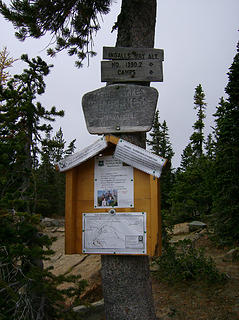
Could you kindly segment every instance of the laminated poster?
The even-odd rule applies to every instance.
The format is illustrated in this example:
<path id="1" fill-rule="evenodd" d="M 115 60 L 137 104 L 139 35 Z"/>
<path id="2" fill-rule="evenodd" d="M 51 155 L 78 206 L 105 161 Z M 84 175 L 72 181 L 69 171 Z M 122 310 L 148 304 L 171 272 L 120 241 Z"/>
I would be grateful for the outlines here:
<path id="1" fill-rule="evenodd" d="M 99 156 L 95 157 L 94 178 L 94 208 L 130 208 L 134 207 L 134 186 L 133 167 L 130 166 L 117 159 L 112 156 Z"/>
<path id="2" fill-rule="evenodd" d="M 85 253 L 114 254 L 147 254 L 146 239 L 146 212 L 128 212 L 121 213 L 115 212 L 114 214 L 106 213 L 83 213 L 83 230 L 82 245 L 84 254 Z"/>

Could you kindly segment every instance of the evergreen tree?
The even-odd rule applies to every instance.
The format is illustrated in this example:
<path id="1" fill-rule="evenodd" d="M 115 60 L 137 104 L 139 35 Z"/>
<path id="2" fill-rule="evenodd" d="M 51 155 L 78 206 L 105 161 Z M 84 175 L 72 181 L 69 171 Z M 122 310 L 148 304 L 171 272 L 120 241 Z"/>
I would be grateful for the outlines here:
<path id="1" fill-rule="evenodd" d="M 151 150 L 154 154 L 159 155 L 161 155 L 161 151 L 160 146 L 162 134 L 161 131 L 161 125 L 159 121 L 159 110 L 156 110 L 154 117 L 152 129 L 149 135 L 152 138 L 149 140 L 147 140 L 148 145 L 151 146 Z"/>
<path id="2" fill-rule="evenodd" d="M 70 305 L 66 313 L 65 300 L 70 298 L 74 300 L 81 292 L 85 283 L 79 280 L 80 276 L 75 277 L 55 276 L 47 269 L 43 269 L 43 260 L 53 253 L 50 249 L 53 240 L 40 232 L 39 216 L 33 214 L 36 195 L 36 172 L 41 145 L 43 141 L 43 134 L 48 134 L 52 129 L 51 125 L 47 125 L 42 121 L 54 121 L 55 116 L 64 116 L 62 111 L 57 112 L 54 106 L 49 112 L 38 102 L 35 102 L 37 96 L 43 94 L 45 90 L 44 76 L 48 75 L 50 67 L 40 58 L 29 60 L 26 54 L 21 58 L 29 65 L 20 75 L 16 75 L 7 82 L 0 85 L 0 188 L 1 192 L 0 207 L 0 292 L 0 319 L 20 320 L 19 319 L 29 320 L 72 319 L 77 318 Z M 65 282 L 73 282 L 78 284 L 73 288 L 58 289 Z M 15 211 L 19 210 L 28 212 L 21 213 Z M 69 147 L 72 151 L 73 144 Z"/>
<path id="3" fill-rule="evenodd" d="M 55 276 L 51 271 L 52 268 L 42 269 L 42 261 L 47 260 L 53 252 L 50 248 L 53 240 L 46 235 L 39 234 L 40 224 L 39 216 L 25 213 L 10 213 L 5 210 L 0 210 L 0 294 L 0 320 L 50 320 L 57 319 L 72 320 L 83 319 L 73 311 L 73 307 L 80 304 L 79 297 L 86 285 L 86 281 L 80 279 L 80 276 L 59 275 Z"/>
<path id="4" fill-rule="evenodd" d="M 239 242 L 239 231 L 238 227 L 239 223 L 239 196 L 239 168 L 238 164 L 239 154 L 239 129 L 238 125 L 239 121 L 239 42 L 237 48 L 237 53 L 231 66 L 228 75 L 229 80 L 225 90 L 228 96 L 226 102 L 222 97 L 221 99 L 215 115 L 216 119 L 216 149 L 215 172 L 215 184 L 213 210 L 215 217 L 214 223 L 215 231 L 218 237 L 218 241 L 222 243 L 228 243 Z"/>
<path id="5" fill-rule="evenodd" d="M 1 52 L 0 50 L 0 85 L 4 85 L 9 80 L 10 76 L 9 72 L 7 71 L 5 70 L 9 68 L 10 68 L 15 61 L 17 61 L 17 59 L 15 59 L 9 56 L 10 55 L 5 46 Z"/>
<path id="6" fill-rule="evenodd" d="M 193 126 L 194 131 L 192 135 L 190 137 L 190 142 L 186 147 L 183 152 L 180 166 L 182 170 L 186 170 L 187 168 L 188 167 L 194 164 L 196 160 L 200 159 L 203 155 L 203 146 L 205 142 L 204 138 L 203 129 L 204 128 L 205 110 L 206 104 L 204 100 L 205 100 L 205 95 L 202 88 L 201 84 L 200 84 L 195 88 L 194 101 L 194 109 L 197 110 L 197 119 Z"/>
<path id="7" fill-rule="evenodd" d="M 34 103 L 37 96 L 43 94 L 45 90 L 44 76 L 48 75 L 50 71 L 50 67 L 39 57 L 30 61 L 27 55 L 23 55 L 21 59 L 28 64 L 28 69 L 25 69 L 22 74 L 16 75 L 4 86 L 0 85 L 0 101 L 1 105 L 0 114 L 0 150 L 1 164 L 0 169 L 1 177 L 0 184 L 2 206 L 3 202 L 8 207 L 30 212 L 34 211 L 35 199 L 36 191 L 35 186 L 34 171 L 38 164 L 39 145 L 42 140 L 42 133 L 48 132 L 52 129 L 51 125 L 43 123 L 42 121 L 54 121 L 56 116 L 64 116 L 63 110 L 58 112 L 54 106 L 48 111 L 38 102 Z"/>
<path id="8" fill-rule="evenodd" d="M 207 138 L 207 140 L 205 144 L 205 154 L 207 158 L 207 159 L 212 160 L 214 160 L 215 156 L 215 142 L 211 133 L 210 133 Z"/>
<path id="9" fill-rule="evenodd" d="M 193 127 L 195 131 L 194 132 L 190 138 L 192 146 L 193 151 L 195 155 L 195 157 L 200 158 L 203 154 L 204 135 L 203 132 L 205 115 L 205 111 L 206 103 L 204 102 L 205 98 L 205 95 L 202 88 L 201 84 L 200 84 L 196 87 L 195 91 L 194 100 L 194 109 L 197 110 L 197 120 L 194 124 Z"/>
<path id="10" fill-rule="evenodd" d="M 193 164 L 195 159 L 191 143 L 189 143 L 183 151 L 183 154 L 181 156 L 180 170 L 184 171 Z"/>
<path id="11" fill-rule="evenodd" d="M 190 138 L 190 142 L 183 151 L 180 167 L 175 176 L 175 183 L 171 194 L 172 208 L 172 215 L 175 222 L 181 222 L 192 219 L 199 215 L 204 216 L 210 212 L 212 204 L 211 179 L 211 165 L 208 160 L 206 155 L 204 153 L 204 146 L 205 142 L 203 130 L 204 129 L 205 109 L 206 105 L 205 100 L 205 94 L 200 83 L 195 89 L 194 100 L 194 109 L 197 110 L 197 119 L 193 126 L 194 131 Z"/>
<path id="12" fill-rule="evenodd" d="M 152 129 L 149 135 L 152 138 L 149 140 L 147 140 L 148 145 L 151 146 L 151 151 L 155 154 L 165 158 L 169 161 L 171 161 L 174 154 L 170 140 L 166 121 L 164 120 L 162 124 L 160 123 L 159 118 L 159 112 L 160 111 L 156 110 L 153 123 Z"/>
<path id="13" fill-rule="evenodd" d="M 173 183 L 173 178 L 174 178 L 171 161 L 174 154 L 170 140 L 166 121 L 164 120 L 162 124 L 160 123 L 159 118 L 159 111 L 157 110 L 155 114 L 152 130 L 149 135 L 152 139 L 147 141 L 150 146 L 153 153 L 167 159 L 167 165 L 163 170 L 160 178 L 161 198 L 161 206 L 162 210 L 168 210 L 170 206 L 169 200 L 169 196 Z"/>
<path id="14" fill-rule="evenodd" d="M 55 169 L 55 164 L 61 160 L 67 155 L 73 154 L 75 147 L 75 140 L 72 141 L 66 149 L 66 142 L 63 137 L 63 133 L 61 127 L 52 139 L 51 134 L 47 132 L 46 138 L 42 141 L 41 158 L 41 162 L 38 169 L 36 171 L 36 186 L 37 194 L 36 207 L 35 212 L 45 216 L 57 215 L 58 217 L 59 215 L 63 216 L 65 208 L 65 196 L 61 196 L 65 194 L 65 176 L 63 175 Z"/>
<path id="15" fill-rule="evenodd" d="M 48 32 L 52 34 L 54 38 L 55 48 L 48 48 L 48 54 L 52 56 L 61 51 L 66 49 L 70 56 L 76 55 L 77 59 L 76 66 L 81 67 L 81 61 L 85 58 L 87 54 L 92 55 L 96 54 L 92 50 L 93 40 L 93 36 L 100 28 L 100 24 L 98 19 L 98 15 L 108 14 L 112 0 L 82 0 L 64 1 L 60 0 L 46 1 L 39 0 L 33 1 L 15 0 L 8 6 L 4 1 L 0 1 L 0 12 L 7 20 L 11 21 L 18 30 L 16 33 L 17 38 L 24 40 L 28 37 L 40 38 Z"/>

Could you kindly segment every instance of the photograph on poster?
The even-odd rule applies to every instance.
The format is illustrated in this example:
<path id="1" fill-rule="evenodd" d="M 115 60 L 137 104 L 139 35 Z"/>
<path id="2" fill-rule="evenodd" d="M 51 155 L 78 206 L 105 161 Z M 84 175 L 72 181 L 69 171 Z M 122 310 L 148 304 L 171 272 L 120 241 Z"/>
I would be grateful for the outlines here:
<path id="1" fill-rule="evenodd" d="M 133 167 L 126 165 L 120 160 L 116 159 L 112 156 L 103 156 L 99 157 L 95 157 L 94 178 L 94 208 L 106 208 L 113 207 L 132 208 L 134 205 L 134 186 Z"/>
<path id="2" fill-rule="evenodd" d="M 113 189 L 114 190 L 100 190 L 96 191 L 98 192 L 97 196 L 98 206 L 103 207 L 111 207 L 118 206 L 117 195 L 118 194 L 117 190 Z"/>

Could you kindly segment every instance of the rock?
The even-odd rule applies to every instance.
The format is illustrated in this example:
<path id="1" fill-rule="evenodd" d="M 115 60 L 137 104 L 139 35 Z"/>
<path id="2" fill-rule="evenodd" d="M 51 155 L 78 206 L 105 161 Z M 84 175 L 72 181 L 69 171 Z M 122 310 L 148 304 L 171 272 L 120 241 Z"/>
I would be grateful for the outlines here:
<path id="1" fill-rule="evenodd" d="M 223 261 L 228 262 L 238 261 L 239 259 L 239 247 L 235 247 L 237 248 L 234 248 L 228 251 L 223 258 Z"/>
<path id="2" fill-rule="evenodd" d="M 173 230 L 172 231 L 173 235 L 175 235 L 188 234 L 189 232 L 189 230 L 188 223 L 186 222 L 184 223 L 177 224 L 173 226 Z"/>
<path id="3" fill-rule="evenodd" d="M 56 232 L 60 232 L 64 233 L 65 232 L 65 228 L 63 227 L 59 227 L 61 228 L 57 228 L 56 231 Z"/>
<path id="4" fill-rule="evenodd" d="M 194 221 L 189 223 L 188 224 L 190 233 L 191 232 L 196 231 L 206 228 L 208 226 L 204 223 L 199 221 Z"/>
<path id="5" fill-rule="evenodd" d="M 73 308 L 74 311 L 80 313 L 88 311 L 91 311 L 96 312 L 104 308 L 104 299 L 100 299 L 102 300 L 93 303 L 88 306 L 84 305 L 77 306 Z"/>
<path id="6" fill-rule="evenodd" d="M 41 220 L 41 224 L 45 227 L 59 227 L 61 226 L 61 222 L 55 219 L 50 218 L 46 217 Z"/>

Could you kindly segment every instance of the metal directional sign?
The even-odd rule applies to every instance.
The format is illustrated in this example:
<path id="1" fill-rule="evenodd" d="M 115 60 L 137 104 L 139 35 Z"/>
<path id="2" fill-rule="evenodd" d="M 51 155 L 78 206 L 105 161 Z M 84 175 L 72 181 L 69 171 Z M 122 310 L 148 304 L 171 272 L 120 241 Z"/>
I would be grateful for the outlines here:
<path id="1" fill-rule="evenodd" d="M 103 47 L 103 59 L 114 60 L 149 60 L 153 59 L 163 61 L 164 59 L 164 50 L 160 49 L 148 48 L 141 48 L 121 47 Z"/>
<path id="2" fill-rule="evenodd" d="M 154 88 L 130 84 L 116 84 L 114 85 L 110 85 L 85 94 L 82 100 L 83 111 L 85 116 L 86 123 L 89 133 L 96 134 L 119 132 L 143 132 L 151 130 L 158 97 L 158 91 Z"/>
<path id="3" fill-rule="evenodd" d="M 113 82 L 117 81 L 122 82 L 128 81 L 126 82 L 148 81 L 153 82 L 157 81 L 162 82 L 163 78 L 162 61 L 156 60 L 150 59 L 152 60 L 125 60 L 101 61 L 101 82 Z"/>

